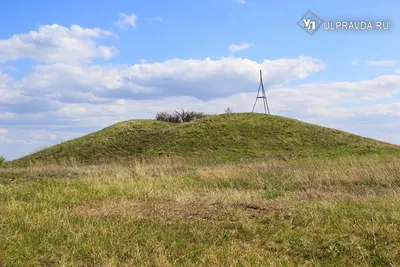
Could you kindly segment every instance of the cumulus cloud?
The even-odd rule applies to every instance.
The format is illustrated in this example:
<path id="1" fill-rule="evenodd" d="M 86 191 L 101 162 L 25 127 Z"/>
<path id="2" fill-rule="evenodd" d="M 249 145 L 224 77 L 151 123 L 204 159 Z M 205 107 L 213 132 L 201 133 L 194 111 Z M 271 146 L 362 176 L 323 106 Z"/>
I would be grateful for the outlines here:
<path id="1" fill-rule="evenodd" d="M 249 48 L 254 45 L 251 43 L 244 42 L 240 44 L 233 44 L 229 45 L 228 50 L 232 53 L 245 50 L 249 49 Z"/>
<path id="2" fill-rule="evenodd" d="M 234 0 L 234 2 L 241 4 L 246 4 L 247 3 L 246 0 Z"/>
<path id="3" fill-rule="evenodd" d="M 137 15 L 134 14 L 128 15 L 124 13 L 120 13 L 119 15 L 119 19 L 115 22 L 115 25 L 121 29 L 124 30 L 130 27 L 132 28 L 136 28 L 137 25 L 136 24 L 138 19 Z"/>
<path id="4" fill-rule="evenodd" d="M 279 88 L 280 97 L 285 97 L 286 101 L 296 101 L 303 102 L 307 98 L 308 105 L 317 106 L 325 106 L 330 107 L 341 104 L 348 103 L 357 104 L 391 98 L 400 93 L 400 75 L 384 75 L 368 80 L 363 80 L 351 82 L 330 82 L 318 83 L 302 84 L 295 88 Z"/>
<path id="5" fill-rule="evenodd" d="M 20 97 L 20 93 L 15 83 L 15 80 L 9 74 L 0 72 L 0 105 L 3 103 L 11 103 L 12 101 Z"/>
<path id="6" fill-rule="evenodd" d="M 107 46 L 97 45 L 94 40 L 95 38 L 116 37 L 115 33 L 97 28 L 83 28 L 77 25 L 73 25 L 69 28 L 56 24 L 50 25 L 40 26 L 37 31 L 31 31 L 26 34 L 17 34 L 6 40 L 0 40 L 0 63 L 26 58 L 41 62 L 53 62 L 74 63 L 87 62 L 94 58 L 98 58 L 109 59 L 119 52 L 114 46 Z"/>
<path id="7" fill-rule="evenodd" d="M 132 65 L 70 65 L 62 63 L 35 66 L 33 70 L 15 84 L 21 89 L 20 95 L 24 97 L 33 97 L 39 94 L 44 98 L 64 102 L 107 102 L 107 99 L 125 98 L 130 99 L 137 99 L 160 98 L 170 96 L 192 96 L 203 100 L 218 97 L 225 97 L 241 92 L 252 91 L 257 86 L 259 69 L 263 70 L 266 85 L 279 86 L 291 81 L 304 78 L 310 74 L 325 69 L 324 63 L 316 59 L 308 57 L 300 57 L 276 60 L 266 60 L 258 62 L 242 58 L 223 58 L 216 60 L 209 58 L 201 60 L 193 60 L 175 59 L 154 63 L 143 63 Z"/>

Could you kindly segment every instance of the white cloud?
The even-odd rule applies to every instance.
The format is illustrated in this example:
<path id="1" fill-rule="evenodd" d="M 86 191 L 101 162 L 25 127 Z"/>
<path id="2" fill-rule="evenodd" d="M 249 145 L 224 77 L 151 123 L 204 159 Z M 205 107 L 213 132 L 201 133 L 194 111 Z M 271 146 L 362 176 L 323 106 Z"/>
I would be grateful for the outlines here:
<path id="1" fill-rule="evenodd" d="M 247 3 L 246 0 L 234 0 L 234 2 L 241 4 L 246 4 Z"/>
<path id="2" fill-rule="evenodd" d="M 118 105 L 123 105 L 127 102 L 123 99 L 119 99 L 114 102 Z"/>
<path id="3" fill-rule="evenodd" d="M 229 45 L 228 50 L 233 53 L 236 52 L 244 50 L 246 50 L 252 46 L 254 45 L 252 43 L 248 43 L 244 42 L 240 44 L 233 44 Z"/>
<path id="4" fill-rule="evenodd" d="M 372 66 L 383 66 L 388 67 L 395 66 L 400 64 L 400 60 L 378 60 L 376 61 L 366 61 L 367 65 Z"/>
<path id="5" fill-rule="evenodd" d="M 3 128 L 0 128 L 0 136 L 3 136 L 7 134 L 8 130 Z"/>
<path id="6" fill-rule="evenodd" d="M 24 97 L 40 95 L 44 98 L 66 102 L 103 102 L 108 98 L 118 99 L 122 97 L 127 98 L 139 98 L 144 99 L 148 98 L 172 96 L 193 96 L 202 99 L 208 99 L 216 97 L 223 97 L 250 90 L 257 85 L 259 69 L 263 69 L 266 85 L 279 86 L 293 80 L 304 78 L 313 72 L 322 71 L 325 67 L 324 62 L 308 57 L 299 57 L 290 59 L 266 60 L 260 63 L 245 58 L 223 58 L 216 60 L 209 58 L 201 60 L 191 60 L 175 59 L 154 63 L 141 63 L 130 66 L 122 65 L 91 65 L 73 66 L 61 63 L 34 66 L 33 70 L 16 83 Z"/>
<path id="7" fill-rule="evenodd" d="M 22 144 L 26 145 L 37 144 L 41 144 L 45 142 L 41 141 L 33 140 L 17 139 L 4 139 L 4 143 L 9 144 Z"/>
<path id="8" fill-rule="evenodd" d="M 17 68 L 16 68 L 12 66 L 4 66 L 0 65 L 0 72 L 13 71 L 17 71 Z"/>
<path id="9" fill-rule="evenodd" d="M 119 15 L 119 19 L 115 22 L 115 25 L 124 30 L 125 29 L 130 28 L 128 27 L 136 28 L 137 25 L 136 24 L 138 19 L 137 15 L 134 14 L 128 15 L 124 13 L 120 13 Z"/>
<path id="10" fill-rule="evenodd" d="M 0 72 L 0 117 L 3 116 L 2 112 L 3 108 L 2 107 L 8 104 L 15 103 L 15 101 L 20 101 L 22 100 L 21 93 L 20 89 L 19 89 L 16 81 L 9 74 Z"/>
<path id="11" fill-rule="evenodd" d="M 49 141 L 56 140 L 58 137 L 59 136 L 49 131 L 45 130 L 31 130 L 28 132 L 28 136 L 30 139 L 37 140 L 45 140 Z"/>
<path id="12" fill-rule="evenodd" d="M 152 21 L 159 21 L 159 22 L 163 21 L 163 18 L 161 17 L 154 17 L 153 16 Z"/>
<path id="13" fill-rule="evenodd" d="M 50 25 L 40 26 L 37 31 L 31 31 L 26 34 L 20 34 L 14 35 L 10 38 L 5 40 L 0 40 L 0 63 L 13 60 L 17 60 L 23 58 L 27 58 L 42 62 L 61 62 L 75 64 L 81 62 L 87 62 L 94 58 L 101 58 L 108 59 L 119 52 L 114 46 L 104 46 L 98 45 L 94 42 L 94 38 L 113 37 L 117 36 L 110 31 L 102 30 L 98 28 L 83 28 L 77 25 L 73 25 L 69 28 L 56 24 Z"/>

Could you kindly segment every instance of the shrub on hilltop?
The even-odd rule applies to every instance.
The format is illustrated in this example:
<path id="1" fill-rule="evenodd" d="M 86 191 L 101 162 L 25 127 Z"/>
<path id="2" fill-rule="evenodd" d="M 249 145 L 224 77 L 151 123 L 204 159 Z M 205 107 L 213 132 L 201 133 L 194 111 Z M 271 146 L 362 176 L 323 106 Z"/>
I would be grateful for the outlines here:
<path id="1" fill-rule="evenodd" d="M 164 121 L 172 123 L 183 123 L 206 117 L 211 115 L 206 114 L 202 112 L 191 111 L 182 109 L 181 112 L 175 111 L 174 113 L 160 112 L 156 114 L 156 120 L 160 121 Z"/>

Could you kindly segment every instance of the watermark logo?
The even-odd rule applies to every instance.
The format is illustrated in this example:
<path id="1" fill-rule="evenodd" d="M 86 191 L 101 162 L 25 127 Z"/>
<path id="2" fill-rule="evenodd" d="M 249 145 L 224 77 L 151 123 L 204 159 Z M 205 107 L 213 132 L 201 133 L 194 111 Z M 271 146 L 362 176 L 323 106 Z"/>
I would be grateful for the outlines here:
<path id="1" fill-rule="evenodd" d="M 312 35 L 322 26 L 324 22 L 321 18 L 311 11 L 307 11 L 301 18 L 297 23 L 298 26 L 309 34 Z"/>
<path id="2" fill-rule="evenodd" d="M 310 10 L 303 15 L 297 23 L 298 26 L 312 36 L 322 25 L 322 29 L 328 31 L 337 31 L 341 30 L 346 31 L 352 31 L 356 30 L 357 31 L 361 30 L 362 31 L 371 30 L 375 31 L 382 30 L 389 30 L 389 21 L 361 21 L 353 20 L 339 21 L 341 20 L 335 21 L 325 21 L 318 16 Z"/>

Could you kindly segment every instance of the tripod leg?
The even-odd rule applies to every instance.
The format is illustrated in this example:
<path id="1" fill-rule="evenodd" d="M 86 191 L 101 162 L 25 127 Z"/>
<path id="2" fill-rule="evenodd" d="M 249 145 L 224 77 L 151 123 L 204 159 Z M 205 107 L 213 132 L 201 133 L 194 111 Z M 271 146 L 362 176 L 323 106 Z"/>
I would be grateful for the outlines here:
<path id="1" fill-rule="evenodd" d="M 261 87 L 260 85 L 258 91 L 255 101 L 252 111 L 253 113 L 259 96 L 259 92 L 260 92 Z"/>

